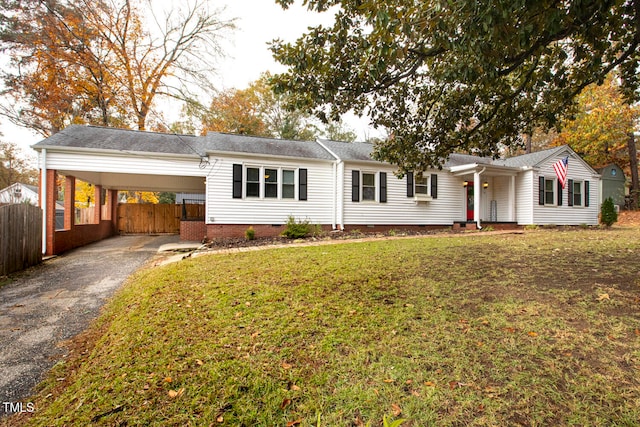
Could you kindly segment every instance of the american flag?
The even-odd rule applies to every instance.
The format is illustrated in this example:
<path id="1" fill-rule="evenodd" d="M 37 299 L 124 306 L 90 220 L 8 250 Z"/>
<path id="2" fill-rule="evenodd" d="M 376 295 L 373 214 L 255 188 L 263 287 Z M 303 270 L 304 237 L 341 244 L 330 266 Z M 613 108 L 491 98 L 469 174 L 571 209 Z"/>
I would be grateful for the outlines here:
<path id="1" fill-rule="evenodd" d="M 564 189 L 565 187 L 567 175 L 568 159 L 568 155 L 566 157 L 553 164 L 553 168 L 562 187 Z"/>

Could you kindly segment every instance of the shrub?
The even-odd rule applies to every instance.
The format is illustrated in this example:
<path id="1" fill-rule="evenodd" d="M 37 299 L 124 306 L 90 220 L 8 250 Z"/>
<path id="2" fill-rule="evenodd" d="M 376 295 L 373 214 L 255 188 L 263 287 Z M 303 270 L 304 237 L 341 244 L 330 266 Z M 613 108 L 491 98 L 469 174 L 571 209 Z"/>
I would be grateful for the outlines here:
<path id="1" fill-rule="evenodd" d="M 603 201 L 601 208 L 600 222 L 608 227 L 617 221 L 618 216 L 614 206 L 613 201 L 611 197 L 610 197 Z"/>
<path id="2" fill-rule="evenodd" d="M 297 221 L 294 216 L 290 215 L 287 220 L 285 226 L 285 230 L 280 234 L 283 236 L 292 239 L 296 239 L 303 238 L 316 233 L 318 227 L 310 223 L 308 219 Z"/>
<path id="3" fill-rule="evenodd" d="M 255 231 L 253 227 L 251 226 L 246 230 L 245 231 L 245 236 L 246 240 L 254 240 L 255 238 Z"/>

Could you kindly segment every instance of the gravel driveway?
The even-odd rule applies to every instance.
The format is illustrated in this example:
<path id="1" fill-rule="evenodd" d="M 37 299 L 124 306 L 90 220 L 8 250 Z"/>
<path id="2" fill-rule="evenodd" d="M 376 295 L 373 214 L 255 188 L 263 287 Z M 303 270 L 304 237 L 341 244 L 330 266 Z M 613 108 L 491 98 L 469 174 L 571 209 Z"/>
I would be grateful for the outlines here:
<path id="1" fill-rule="evenodd" d="M 58 344 L 82 332 L 98 314 L 101 307 L 127 277 L 152 257 L 161 245 L 178 242 L 179 236 L 118 236 L 80 248 L 58 257 L 54 258 L 15 276 L 12 282 L 0 288 L 0 417 L 10 411 L 8 402 L 15 404 L 28 397 L 32 388 L 42 379 L 44 374 L 64 355 L 65 349 Z"/>

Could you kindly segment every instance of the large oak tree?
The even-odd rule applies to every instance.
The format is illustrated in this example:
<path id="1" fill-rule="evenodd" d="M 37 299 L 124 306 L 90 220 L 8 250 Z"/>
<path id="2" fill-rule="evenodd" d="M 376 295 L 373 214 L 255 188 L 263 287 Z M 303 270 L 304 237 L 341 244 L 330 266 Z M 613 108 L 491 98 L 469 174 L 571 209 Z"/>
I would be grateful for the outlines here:
<path id="1" fill-rule="evenodd" d="M 376 157 L 397 164 L 404 171 L 438 165 L 453 151 L 465 151 L 485 155 L 496 155 L 502 146 L 513 147 L 521 144 L 521 136 L 537 128 L 545 129 L 557 126 L 563 114 L 575 101 L 575 97 L 589 84 L 603 82 L 608 73 L 617 68 L 623 82 L 621 91 L 628 103 L 637 99 L 640 32 L 640 0 L 302 0 L 309 10 L 336 12 L 333 27 L 312 27 L 294 43 L 274 42 L 271 47 L 275 58 L 288 67 L 288 71 L 275 77 L 276 89 L 292 94 L 295 107 L 307 109 L 328 120 L 352 109 L 357 113 L 368 115 L 373 125 L 387 127 L 392 137 L 376 146 Z M 285 8 L 296 0 L 275 0 Z"/>
<path id="2" fill-rule="evenodd" d="M 185 1 L 180 9 L 164 14 L 157 10 L 157 2 L 138 0 L 0 0 L 0 39 L 2 51 L 11 55 L 11 67 L 2 74 L 6 89 L 4 93 L 12 102 L 3 104 L 0 112 L 16 123 L 34 129 L 47 136 L 72 123 L 89 123 L 121 127 L 147 128 L 149 117 L 159 95 L 188 99 L 194 98 L 186 91 L 187 87 L 208 89 L 216 59 L 221 53 L 219 42 L 227 30 L 233 27 L 233 21 L 222 19 L 220 10 L 209 10 L 206 0 Z"/>

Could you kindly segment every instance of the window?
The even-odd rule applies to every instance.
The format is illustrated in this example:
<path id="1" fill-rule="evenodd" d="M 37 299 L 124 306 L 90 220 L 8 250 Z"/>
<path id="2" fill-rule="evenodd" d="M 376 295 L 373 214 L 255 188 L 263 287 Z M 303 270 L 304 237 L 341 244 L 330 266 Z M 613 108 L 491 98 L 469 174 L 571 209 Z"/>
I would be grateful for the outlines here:
<path id="1" fill-rule="evenodd" d="M 269 169 L 265 168 L 264 179 L 265 179 L 264 184 L 264 198 L 278 198 L 278 169 Z"/>
<path id="2" fill-rule="evenodd" d="M 248 167 L 246 169 L 246 197 L 260 197 L 260 168 Z"/>
<path id="3" fill-rule="evenodd" d="M 572 190 L 573 192 L 573 206 L 581 206 L 582 204 L 582 182 L 578 182 L 574 181 Z"/>
<path id="4" fill-rule="evenodd" d="M 421 194 L 428 195 L 429 193 L 429 179 L 428 175 L 426 176 L 423 174 L 418 173 L 415 177 L 415 194 Z"/>
<path id="5" fill-rule="evenodd" d="M 282 199 L 295 199 L 295 171 L 291 170 L 283 170 L 282 183 Z"/>
<path id="6" fill-rule="evenodd" d="M 290 199 L 296 199 L 302 201 L 307 201 L 307 178 L 308 174 L 306 168 L 290 169 L 285 169 L 274 167 L 269 167 L 245 166 L 241 164 L 233 164 L 232 173 L 232 197 L 236 199 L 249 198 Z"/>
<path id="7" fill-rule="evenodd" d="M 547 205 L 554 205 L 555 203 L 555 179 L 545 179 L 544 182 L 544 204 Z"/>
<path id="8" fill-rule="evenodd" d="M 376 191 L 375 186 L 375 174 L 371 173 L 362 173 L 362 201 L 375 201 L 375 195 Z"/>

